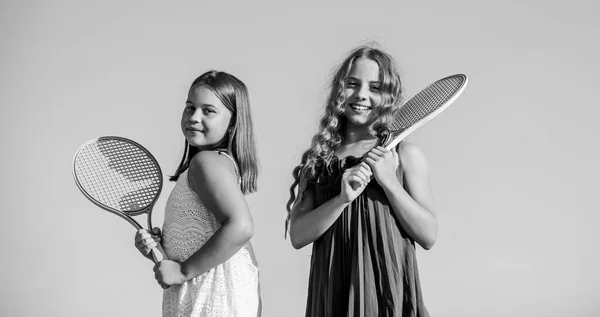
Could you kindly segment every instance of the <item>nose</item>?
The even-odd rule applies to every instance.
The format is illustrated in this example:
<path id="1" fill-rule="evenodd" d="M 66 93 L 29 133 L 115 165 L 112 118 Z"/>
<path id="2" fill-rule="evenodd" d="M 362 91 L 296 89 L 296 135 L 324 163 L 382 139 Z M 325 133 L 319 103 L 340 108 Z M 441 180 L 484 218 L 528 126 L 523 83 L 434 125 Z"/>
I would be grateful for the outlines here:
<path id="1" fill-rule="evenodd" d="M 195 123 L 199 123 L 201 120 L 201 111 L 196 110 L 190 115 L 189 120 L 190 122 Z"/>
<path id="2" fill-rule="evenodd" d="M 368 87 L 365 87 L 363 84 L 358 91 L 356 95 L 357 99 L 361 101 L 363 101 L 367 99 L 368 93 Z"/>

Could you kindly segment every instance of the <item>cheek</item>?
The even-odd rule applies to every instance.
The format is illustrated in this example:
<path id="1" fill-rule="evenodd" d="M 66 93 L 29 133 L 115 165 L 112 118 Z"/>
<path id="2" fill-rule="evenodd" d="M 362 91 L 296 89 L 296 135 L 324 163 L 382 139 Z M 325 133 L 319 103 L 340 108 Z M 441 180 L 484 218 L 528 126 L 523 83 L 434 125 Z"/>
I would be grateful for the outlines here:
<path id="1" fill-rule="evenodd" d="M 371 101 L 372 105 L 377 105 L 379 106 L 382 100 L 382 96 L 374 93 L 371 97 Z"/>
<path id="2" fill-rule="evenodd" d="M 206 125 L 210 127 L 212 134 L 213 132 L 213 137 L 221 139 L 220 138 L 226 133 L 228 126 L 228 121 L 226 117 L 220 117 L 210 121 L 210 124 L 209 122 L 205 122 Z"/>
<path id="3" fill-rule="evenodd" d="M 182 130 L 183 132 L 185 128 L 185 123 L 187 120 L 185 116 L 185 114 L 183 114 L 180 120 L 180 126 Z"/>
<path id="4" fill-rule="evenodd" d="M 354 90 L 349 88 L 345 88 L 343 96 L 344 94 L 345 99 L 348 99 L 354 95 Z"/>

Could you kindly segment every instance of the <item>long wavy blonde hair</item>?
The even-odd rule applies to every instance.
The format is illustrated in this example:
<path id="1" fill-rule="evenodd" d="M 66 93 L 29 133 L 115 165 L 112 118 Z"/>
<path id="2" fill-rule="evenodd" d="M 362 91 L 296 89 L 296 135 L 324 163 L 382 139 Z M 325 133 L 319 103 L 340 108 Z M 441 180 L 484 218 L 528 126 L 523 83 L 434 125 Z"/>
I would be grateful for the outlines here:
<path id="1" fill-rule="evenodd" d="M 381 84 L 379 93 L 381 96 L 379 104 L 373 106 L 377 118 L 372 128 L 380 138 L 388 133 L 393 114 L 400 106 L 402 90 L 401 79 L 394 60 L 390 55 L 372 46 L 361 46 L 352 50 L 335 72 L 330 87 L 330 91 L 325 108 L 325 113 L 320 120 L 319 130 L 312 138 L 311 146 L 303 154 L 300 162 L 293 171 L 294 181 L 289 190 L 290 196 L 287 206 L 288 216 L 286 222 L 286 235 L 291 210 L 294 204 L 301 202 L 303 186 L 299 186 L 301 181 L 317 177 L 315 167 L 319 164 L 329 164 L 334 156 L 334 152 L 342 144 L 345 125 L 344 107 L 345 101 L 344 94 L 347 78 L 355 61 L 360 58 L 365 58 L 375 61 L 379 67 L 379 75 Z M 294 193 L 298 186 L 298 196 Z"/>

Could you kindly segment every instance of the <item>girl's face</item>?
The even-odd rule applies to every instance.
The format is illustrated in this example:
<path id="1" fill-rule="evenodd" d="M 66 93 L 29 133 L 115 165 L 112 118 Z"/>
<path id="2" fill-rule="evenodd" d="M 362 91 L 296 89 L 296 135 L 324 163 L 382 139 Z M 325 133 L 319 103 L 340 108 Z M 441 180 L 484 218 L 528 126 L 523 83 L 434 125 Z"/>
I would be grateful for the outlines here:
<path id="1" fill-rule="evenodd" d="M 373 108 L 380 100 L 380 96 L 379 65 L 373 60 L 362 57 L 354 61 L 353 65 L 346 80 L 346 87 L 344 92 L 345 100 L 344 109 L 345 115 L 349 123 L 361 126 L 368 126 L 375 122 L 376 118 Z"/>
<path id="2" fill-rule="evenodd" d="M 222 141 L 226 136 L 232 114 L 230 110 L 226 108 L 217 96 L 209 89 L 203 85 L 199 85 L 191 88 L 189 92 L 185 107 L 182 115 L 181 124 L 182 131 L 189 144 L 202 150 L 210 148 Z"/>

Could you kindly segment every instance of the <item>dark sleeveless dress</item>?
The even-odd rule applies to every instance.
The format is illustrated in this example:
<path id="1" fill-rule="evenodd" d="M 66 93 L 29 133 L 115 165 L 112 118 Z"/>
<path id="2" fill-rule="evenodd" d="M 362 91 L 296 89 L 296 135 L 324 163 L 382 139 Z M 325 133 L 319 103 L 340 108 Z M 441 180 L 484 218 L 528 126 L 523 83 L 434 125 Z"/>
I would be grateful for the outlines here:
<path id="1" fill-rule="evenodd" d="M 345 209 L 337 220 L 319 239 L 314 242 L 311 261 L 306 316 L 315 317 L 373 317 L 377 316 L 388 317 L 425 317 L 429 316 L 423 302 L 417 266 L 414 241 L 406 234 L 395 217 L 383 190 L 373 178 L 361 194 Z M 335 156 L 329 165 L 321 164 L 317 169 L 317 179 L 308 181 L 307 188 L 312 188 L 314 193 L 314 207 L 318 206 L 340 193 L 340 180 L 344 170 L 360 163 L 360 159 L 351 156 L 340 160 Z M 402 167 L 399 166 L 397 176 L 403 184 Z"/>

